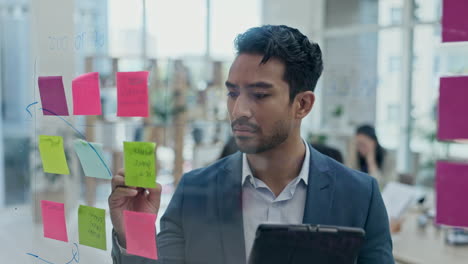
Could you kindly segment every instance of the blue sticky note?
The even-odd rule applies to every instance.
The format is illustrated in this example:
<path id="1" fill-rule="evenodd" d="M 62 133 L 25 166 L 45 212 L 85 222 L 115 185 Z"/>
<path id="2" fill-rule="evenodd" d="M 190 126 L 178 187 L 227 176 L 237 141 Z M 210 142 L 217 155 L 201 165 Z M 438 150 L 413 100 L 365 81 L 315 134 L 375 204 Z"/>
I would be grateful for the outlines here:
<path id="1" fill-rule="evenodd" d="M 103 154 L 102 148 L 102 144 L 89 142 L 82 140 L 76 140 L 74 143 L 74 147 L 86 176 L 91 177 L 106 179 L 111 179 L 112 177 L 109 167 L 105 161 Z"/>

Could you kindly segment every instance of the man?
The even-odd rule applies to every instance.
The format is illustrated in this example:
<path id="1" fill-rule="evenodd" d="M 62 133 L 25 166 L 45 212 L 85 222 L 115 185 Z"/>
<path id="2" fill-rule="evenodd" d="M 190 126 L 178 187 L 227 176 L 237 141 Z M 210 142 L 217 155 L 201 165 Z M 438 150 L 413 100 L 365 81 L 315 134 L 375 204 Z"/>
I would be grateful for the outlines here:
<path id="1" fill-rule="evenodd" d="M 237 55 L 231 67 L 226 84 L 228 95 L 228 107 L 235 141 L 240 151 L 221 160 L 208 167 L 189 172 L 183 176 L 161 221 L 161 229 L 157 238 L 159 258 L 158 262 L 125 254 L 126 245 L 122 215 L 123 210 L 132 210 L 157 214 L 159 207 L 161 186 L 147 191 L 124 186 L 124 173 L 113 177 L 113 192 L 108 199 L 114 228 L 112 253 L 115 263 L 200 263 L 233 264 L 246 263 L 252 247 L 257 226 L 261 223 L 268 222 L 291 224 L 303 223 L 360 227 L 366 231 L 366 239 L 358 258 L 358 263 L 393 263 L 392 248 L 387 215 L 376 181 L 368 175 L 347 168 L 316 151 L 300 138 L 301 121 L 311 110 L 315 101 L 314 89 L 323 69 L 320 48 L 296 29 L 285 26 L 273 26 L 269 25 L 250 29 L 236 38 Z"/>

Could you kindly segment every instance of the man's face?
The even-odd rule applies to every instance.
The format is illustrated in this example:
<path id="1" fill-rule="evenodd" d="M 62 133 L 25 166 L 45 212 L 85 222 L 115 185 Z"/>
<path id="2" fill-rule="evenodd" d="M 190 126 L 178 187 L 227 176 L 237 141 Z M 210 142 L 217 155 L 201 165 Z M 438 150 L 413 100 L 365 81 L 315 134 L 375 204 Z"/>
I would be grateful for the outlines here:
<path id="1" fill-rule="evenodd" d="M 228 109 L 230 116 L 231 124 L 236 143 L 240 151 L 251 154 L 264 152 L 274 148 L 284 142 L 288 137 L 294 124 L 293 113 L 289 97 L 289 85 L 283 78 L 285 70 L 285 65 L 280 60 L 272 58 L 265 64 L 260 64 L 263 57 L 262 55 L 245 54 L 240 54 L 235 60 L 231 66 L 226 86 L 228 90 Z"/>

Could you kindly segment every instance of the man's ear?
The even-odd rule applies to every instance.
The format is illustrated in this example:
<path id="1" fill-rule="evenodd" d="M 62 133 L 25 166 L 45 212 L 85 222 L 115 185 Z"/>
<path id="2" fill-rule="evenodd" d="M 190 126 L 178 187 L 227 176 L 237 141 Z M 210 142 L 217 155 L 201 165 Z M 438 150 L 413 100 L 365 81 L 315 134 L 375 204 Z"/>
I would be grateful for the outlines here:
<path id="1" fill-rule="evenodd" d="M 309 113 L 312 109 L 315 102 L 315 94 L 311 91 L 306 91 L 298 94 L 297 94 L 295 98 L 296 114 L 295 114 L 297 119 L 301 119 L 308 115 Z"/>

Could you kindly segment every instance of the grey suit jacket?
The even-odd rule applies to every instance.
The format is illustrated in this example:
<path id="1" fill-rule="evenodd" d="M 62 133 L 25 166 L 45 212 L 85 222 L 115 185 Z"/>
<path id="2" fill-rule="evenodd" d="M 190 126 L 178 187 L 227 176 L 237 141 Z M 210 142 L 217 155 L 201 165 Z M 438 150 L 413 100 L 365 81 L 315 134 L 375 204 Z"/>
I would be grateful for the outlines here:
<path id="1" fill-rule="evenodd" d="M 208 263 L 219 264 L 246 264 L 242 209 L 241 180 L 242 154 L 238 152 L 207 167 L 189 172 L 183 176 L 165 213 L 161 219 L 161 230 L 157 237 L 159 260 L 155 261 L 140 257 L 121 254 L 114 237 L 112 255 L 115 264 L 149 264 L 156 263 L 173 264 L 177 263 L 204 264 Z M 314 224 L 347 226 L 363 228 L 366 232 L 366 239 L 358 257 L 358 264 L 383 264 L 394 263 L 392 252 L 392 245 L 387 214 L 376 180 L 366 174 L 352 170 L 321 154 L 310 146 L 311 151 L 309 181 L 303 223 Z"/>

